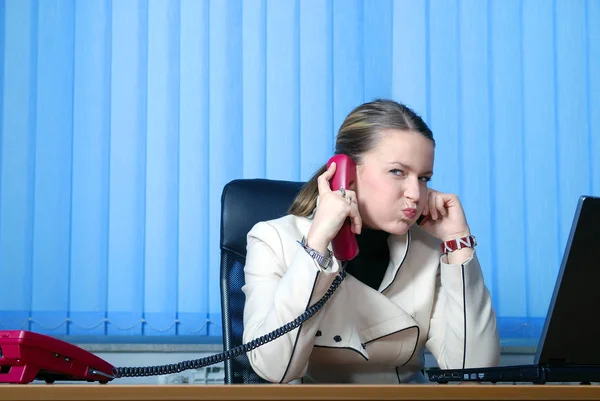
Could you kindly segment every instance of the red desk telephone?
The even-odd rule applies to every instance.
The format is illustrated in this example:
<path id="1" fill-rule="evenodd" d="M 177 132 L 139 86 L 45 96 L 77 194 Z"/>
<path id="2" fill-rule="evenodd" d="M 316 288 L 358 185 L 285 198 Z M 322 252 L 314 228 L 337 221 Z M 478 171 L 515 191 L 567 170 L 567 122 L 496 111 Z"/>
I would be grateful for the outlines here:
<path id="1" fill-rule="evenodd" d="M 145 367 L 115 367 L 95 355 L 76 346 L 49 336 L 22 330 L 0 330 L 0 383 L 28 383 L 34 380 L 43 380 L 50 384 L 56 380 L 83 381 L 106 383 L 116 378 L 161 375 L 180 372 L 189 369 L 196 369 L 237 357 L 279 337 L 298 327 L 320 310 L 344 279 L 345 270 L 343 269 L 334 280 L 330 288 L 321 299 L 307 309 L 302 315 L 281 327 L 250 342 L 233 348 L 222 353 L 194 360 L 168 365 Z M 333 253 L 339 261 L 346 262 L 356 257 L 359 251 L 355 235 L 351 231 L 350 222 L 348 218 L 332 242 Z M 352 159 L 346 155 L 340 154 L 332 157 L 327 163 L 336 162 L 336 172 L 330 182 L 331 190 L 339 190 L 340 187 L 351 188 L 356 180 L 356 166 Z"/>
<path id="2" fill-rule="evenodd" d="M 342 187 L 348 189 L 353 185 L 356 180 L 356 166 L 353 160 L 348 156 L 344 154 L 338 154 L 331 157 L 327 164 L 328 169 L 332 162 L 336 162 L 336 171 L 330 181 L 330 186 L 333 191 L 339 190 Z M 359 251 L 356 238 L 352 231 L 349 217 L 342 226 L 337 235 L 332 242 L 333 253 L 338 260 L 345 261 L 351 260 L 357 256 Z"/>
<path id="3" fill-rule="evenodd" d="M 45 380 L 48 384 L 58 380 L 85 381 L 105 383 L 114 378 L 113 366 L 100 358 L 74 345 L 62 341 L 49 336 L 22 330 L 0 330 L 0 383 L 28 383 L 34 380 Z"/>

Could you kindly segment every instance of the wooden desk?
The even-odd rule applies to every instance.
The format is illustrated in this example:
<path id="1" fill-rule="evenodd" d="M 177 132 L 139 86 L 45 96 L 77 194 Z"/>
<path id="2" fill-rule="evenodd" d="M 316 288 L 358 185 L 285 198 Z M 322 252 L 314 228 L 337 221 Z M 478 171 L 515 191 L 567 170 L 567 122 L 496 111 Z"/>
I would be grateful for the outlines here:
<path id="1" fill-rule="evenodd" d="M 28 384 L 30 385 L 0 385 L 0 400 L 6 401 L 25 400 L 250 400 L 429 400 L 600 400 L 600 386 L 590 385 L 585 386 L 575 385 L 558 386 L 554 385 L 411 385 L 380 386 L 348 385 L 190 385 L 101 385 L 92 384 L 82 385 L 68 384 L 64 385 Z"/>

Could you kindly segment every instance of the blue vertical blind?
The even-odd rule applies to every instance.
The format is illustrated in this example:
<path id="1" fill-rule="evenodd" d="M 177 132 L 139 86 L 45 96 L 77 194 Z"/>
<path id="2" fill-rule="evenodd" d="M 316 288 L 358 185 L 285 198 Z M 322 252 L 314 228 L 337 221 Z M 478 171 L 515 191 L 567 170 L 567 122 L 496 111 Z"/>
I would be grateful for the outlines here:
<path id="1" fill-rule="evenodd" d="M 220 195 L 224 185 L 235 177 L 305 180 L 332 154 L 336 130 L 353 107 L 378 97 L 392 98 L 412 106 L 432 126 L 437 142 L 433 188 L 460 194 L 472 229 L 479 242 L 478 252 L 496 309 L 502 338 L 536 338 L 546 312 L 578 197 L 583 194 L 600 195 L 600 2 L 591 0 L 521 1 L 303 0 L 4 0 L 0 0 L 0 278 L 0 328 L 27 329 L 55 335 L 220 335 L 219 264 Z"/>

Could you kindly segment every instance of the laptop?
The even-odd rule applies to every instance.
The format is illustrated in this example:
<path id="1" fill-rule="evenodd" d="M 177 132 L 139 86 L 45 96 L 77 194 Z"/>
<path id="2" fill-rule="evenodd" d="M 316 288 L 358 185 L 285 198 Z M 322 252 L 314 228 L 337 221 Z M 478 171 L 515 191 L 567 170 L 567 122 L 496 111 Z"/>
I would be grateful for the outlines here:
<path id="1" fill-rule="evenodd" d="M 528 365 L 456 369 L 427 368 L 426 372 L 430 381 L 441 383 L 456 382 L 528 382 L 539 384 L 550 382 L 579 382 L 583 384 L 600 381 L 600 204 L 600 197 L 580 196 L 553 293 L 533 363 Z"/>

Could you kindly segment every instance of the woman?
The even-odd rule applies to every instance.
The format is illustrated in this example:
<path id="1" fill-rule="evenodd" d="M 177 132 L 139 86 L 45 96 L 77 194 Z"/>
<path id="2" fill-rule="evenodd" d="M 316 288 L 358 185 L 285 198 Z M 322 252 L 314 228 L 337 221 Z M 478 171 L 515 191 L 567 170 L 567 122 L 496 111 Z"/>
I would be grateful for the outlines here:
<path id="1" fill-rule="evenodd" d="M 346 278 L 321 310 L 297 329 L 250 352 L 248 356 L 253 369 L 267 381 L 285 383 L 296 379 L 318 383 L 406 383 L 423 381 L 424 349 L 428 349 L 442 368 L 493 366 L 499 361 L 499 342 L 494 311 L 474 248 L 475 244 L 458 197 L 428 189 L 433 170 L 435 145 L 431 131 L 420 117 L 406 106 L 387 100 L 377 100 L 358 107 L 349 114 L 338 132 L 335 153 L 348 155 L 356 164 L 356 182 L 349 188 L 333 192 L 328 184 L 337 169 L 335 163 L 323 166 L 302 189 L 285 217 L 256 224 L 248 234 L 245 276 L 244 342 L 248 342 L 293 320 L 322 297 L 345 266 Z M 358 242 L 359 255 L 343 266 L 331 252 L 331 242 L 348 217 Z M 414 225 L 420 215 L 430 216 L 422 226 Z"/>

